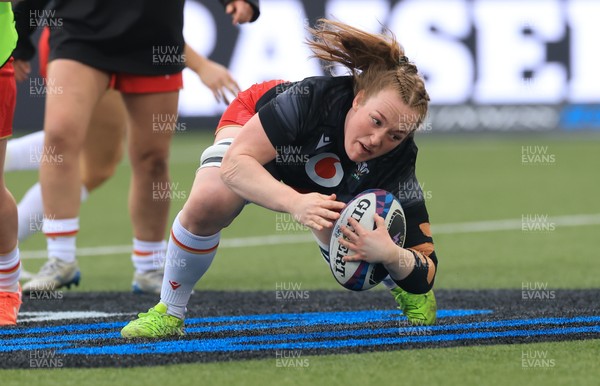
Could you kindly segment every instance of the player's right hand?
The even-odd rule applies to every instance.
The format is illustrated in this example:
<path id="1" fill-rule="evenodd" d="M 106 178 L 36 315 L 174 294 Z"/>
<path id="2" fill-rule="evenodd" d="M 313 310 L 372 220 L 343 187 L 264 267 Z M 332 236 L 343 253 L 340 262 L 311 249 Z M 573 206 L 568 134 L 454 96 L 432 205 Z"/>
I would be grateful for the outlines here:
<path id="1" fill-rule="evenodd" d="M 27 79 L 28 78 L 31 71 L 31 67 L 29 62 L 27 61 L 19 60 L 15 59 L 13 63 L 14 70 L 15 74 L 15 80 L 19 82 L 21 82 Z"/>
<path id="2" fill-rule="evenodd" d="M 235 25 L 241 24 L 249 22 L 252 18 L 254 14 L 254 10 L 250 4 L 243 0 L 234 0 L 229 3 L 226 7 L 226 13 L 232 15 L 232 24 Z"/>
<path id="3" fill-rule="evenodd" d="M 290 213 L 296 221 L 312 229 L 319 231 L 325 228 L 332 228 L 334 223 L 340 216 L 340 212 L 346 205 L 342 202 L 336 201 L 336 194 L 326 195 L 318 193 L 299 194 L 299 198 L 294 201 L 293 209 Z"/>

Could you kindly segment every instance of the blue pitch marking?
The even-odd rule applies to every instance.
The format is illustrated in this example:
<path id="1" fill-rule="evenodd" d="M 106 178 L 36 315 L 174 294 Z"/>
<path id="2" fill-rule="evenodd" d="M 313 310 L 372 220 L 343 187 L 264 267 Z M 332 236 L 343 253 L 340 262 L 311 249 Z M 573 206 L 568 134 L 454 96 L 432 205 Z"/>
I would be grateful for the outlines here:
<path id="1" fill-rule="evenodd" d="M 571 326 L 576 323 L 600 323 L 600 316 L 584 316 L 571 318 L 542 318 L 523 320 L 507 320 L 440 325 L 425 327 L 374 328 L 331 331 L 318 331 L 305 333 L 273 334 L 219 338 L 204 338 L 188 340 L 173 340 L 148 343 L 130 343 L 121 339 L 122 344 L 99 347 L 72 347 L 76 343 L 83 343 L 101 339 L 119 339 L 119 333 L 115 331 L 62 335 L 14 337 L 3 340 L 0 352 L 45 349 L 54 349 L 58 353 L 95 355 L 118 354 L 122 355 L 141 354 L 164 354 L 182 352 L 212 352 L 255 351 L 279 349 L 328 349 L 348 347 L 393 345 L 407 343 L 420 343 L 500 338 L 505 337 L 565 335 L 587 333 L 600 333 L 600 325 Z M 187 333 L 257 330 L 280 328 L 399 321 L 399 311 L 384 310 L 380 311 L 366 311 L 319 313 L 254 315 L 229 317 L 192 318 L 186 321 L 187 325 L 206 325 L 186 328 Z M 68 325 L 39 328 L 15 328 L 1 331 L 3 336 L 10 332 L 14 335 L 36 333 L 34 334 L 70 331 L 90 331 L 121 327 L 124 323 L 77 324 L 75 329 Z M 456 317 L 492 313 L 488 310 L 439 310 L 438 317 Z M 518 330 L 482 331 L 491 329 L 545 326 L 546 328 Z M 547 328 L 548 324 L 562 327 Z M 230 322 L 224 325 L 213 324 Z M 456 333 L 442 333 L 456 331 Z"/>
<path id="2" fill-rule="evenodd" d="M 185 319 L 186 330 L 190 331 L 189 326 L 200 324 L 211 324 L 226 323 L 221 331 L 238 329 L 242 327 L 246 329 L 259 328 L 276 328 L 277 323 L 282 327 L 292 327 L 302 325 L 329 324 L 347 324 L 394 321 L 404 317 L 399 310 L 369 310 L 364 311 L 324 312 L 303 313 L 269 314 L 193 318 Z M 0 329 L 0 335 L 35 334 L 42 334 L 122 328 L 128 322 L 110 322 L 108 323 L 78 324 L 42 327 Z M 462 317 L 474 315 L 489 314 L 491 310 L 438 310 L 437 318 L 453 317 Z M 272 321 L 265 327 L 258 327 L 260 321 Z M 210 331 L 217 331 L 212 329 L 219 327 L 213 326 Z M 242 322 L 235 324 L 231 322 Z"/>

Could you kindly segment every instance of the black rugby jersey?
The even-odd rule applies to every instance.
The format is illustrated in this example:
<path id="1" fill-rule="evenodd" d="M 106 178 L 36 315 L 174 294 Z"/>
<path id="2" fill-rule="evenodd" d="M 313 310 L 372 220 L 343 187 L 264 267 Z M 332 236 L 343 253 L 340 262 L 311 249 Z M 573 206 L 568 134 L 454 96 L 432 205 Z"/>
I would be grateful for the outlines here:
<path id="1" fill-rule="evenodd" d="M 17 58 L 28 60 L 34 52 L 29 36 L 36 28 L 49 27 L 51 31 L 49 43 L 51 49 L 50 60 L 60 58 L 76 60 L 104 71 L 148 75 L 174 74 L 183 70 L 184 66 L 183 12 L 184 0 L 53 0 L 26 0 L 14 7 L 19 31 L 22 36 L 17 47 Z"/>
<path id="2" fill-rule="evenodd" d="M 91 66 L 108 72 L 144 75 L 160 75 L 177 73 L 184 69 L 183 11 L 185 0 L 24 0 L 15 5 L 14 10 L 19 39 L 14 55 L 16 59 L 31 60 L 35 53 L 35 47 L 31 40 L 31 35 L 36 29 L 46 27 L 51 28 L 50 41 L 51 52 L 50 59 L 63 58 L 76 60 Z M 260 16 L 259 0 L 246 0 L 254 11 L 251 23 Z M 225 7 L 231 0 L 218 0 Z"/>
<path id="3" fill-rule="evenodd" d="M 277 178 L 300 192 L 317 192 L 325 194 L 335 193 L 340 201 L 347 202 L 364 190 L 378 188 L 392 192 L 401 202 L 407 221 L 407 235 L 405 248 L 432 241 L 431 237 L 425 235 L 419 225 L 429 222 L 423 194 L 415 174 L 417 147 L 412 136 L 407 137 L 397 148 L 385 155 L 366 162 L 355 163 L 348 158 L 344 148 L 344 125 L 347 113 L 351 107 L 354 96 L 352 77 L 311 77 L 295 83 L 283 83 L 270 90 L 259 99 L 256 109 L 267 136 L 277 151 L 277 156 L 268 166 L 268 170 L 274 170 Z"/>

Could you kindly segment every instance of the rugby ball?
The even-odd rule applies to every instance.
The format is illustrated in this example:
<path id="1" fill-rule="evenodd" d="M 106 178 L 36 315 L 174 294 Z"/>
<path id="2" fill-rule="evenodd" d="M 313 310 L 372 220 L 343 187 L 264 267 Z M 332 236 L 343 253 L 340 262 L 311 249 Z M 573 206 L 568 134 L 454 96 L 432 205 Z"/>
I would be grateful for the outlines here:
<path id="1" fill-rule="evenodd" d="M 381 282 L 389 274 L 383 265 L 378 263 L 373 264 L 364 261 L 346 262 L 342 259 L 347 255 L 354 253 L 340 244 L 338 239 L 343 235 L 340 228 L 344 226 L 350 227 L 348 223 L 349 218 L 354 218 L 359 224 L 368 229 L 375 229 L 374 216 L 375 212 L 383 218 L 389 234 L 397 245 L 403 246 L 406 233 L 406 225 L 404 213 L 399 201 L 392 193 L 379 189 L 371 189 L 361 193 L 351 200 L 342 211 L 340 217 L 334 225 L 330 243 L 329 260 L 331 270 L 338 283 L 349 290 L 358 291 L 368 290 Z"/>

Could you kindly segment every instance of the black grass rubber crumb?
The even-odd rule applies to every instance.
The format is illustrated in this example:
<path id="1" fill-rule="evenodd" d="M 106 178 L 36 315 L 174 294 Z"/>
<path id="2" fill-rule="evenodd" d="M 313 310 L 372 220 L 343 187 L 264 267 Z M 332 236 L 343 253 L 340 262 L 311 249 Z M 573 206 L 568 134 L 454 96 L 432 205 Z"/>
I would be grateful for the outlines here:
<path id="1" fill-rule="evenodd" d="M 60 354 L 57 349 L 31 346 L 34 341 L 27 341 L 28 337 L 44 337 L 30 329 L 39 327 L 127 321 L 156 304 L 158 297 L 154 295 L 135 295 L 128 293 L 80 293 L 64 291 L 58 299 L 36 299 L 25 296 L 21 310 L 25 320 L 31 312 L 52 311 L 95 311 L 111 313 L 124 313 L 124 315 L 88 319 L 21 322 L 16 328 L 0 327 L 0 368 L 79 367 L 124 367 L 266 358 L 276 359 L 276 351 L 271 349 L 238 351 L 194 352 L 166 354 L 122 355 L 86 355 Z M 541 290 L 533 291 L 509 290 L 443 290 L 435 291 L 439 310 L 492 310 L 490 314 L 440 318 L 437 325 L 452 325 L 476 322 L 489 322 L 505 320 L 530 320 L 536 318 L 572 318 L 586 316 L 600 316 L 600 289 L 582 290 Z M 393 310 L 397 306 L 391 295 L 385 291 L 354 292 L 350 291 L 304 291 L 293 299 L 285 300 L 274 290 L 257 292 L 213 291 L 198 291 L 192 297 L 188 306 L 187 318 L 267 314 L 377 310 Z M 447 340 L 401 344 L 301 350 L 302 356 L 459 346 L 528 343 L 564 340 L 599 339 L 600 333 L 597 327 L 594 332 L 536 335 L 535 330 L 564 327 L 599 326 L 599 321 L 564 325 L 532 325 L 517 327 L 482 329 L 477 331 L 504 331 L 508 329 L 520 329 L 527 332 L 520 336 Z M 407 326 L 399 321 L 374 323 L 301 326 L 302 327 L 199 333 L 190 333 L 180 339 L 182 344 L 191 339 L 207 339 L 270 334 L 293 334 L 326 331 L 340 331 L 369 328 L 396 328 Z M 84 340 L 70 343 L 69 347 L 106 346 L 119 345 L 125 342 L 122 338 L 102 338 L 89 341 Z M 52 332 L 52 336 L 86 333 L 86 331 Z M 101 332 L 115 334 L 120 330 L 119 326 Z M 135 343 L 152 343 L 147 340 L 131 340 Z M 448 332 L 425 331 L 432 334 L 447 334 Z M 1 334 L 9 330 L 15 333 Z M 375 333 L 370 338 L 379 337 Z M 15 351 L 9 347 L 19 347 Z"/>

